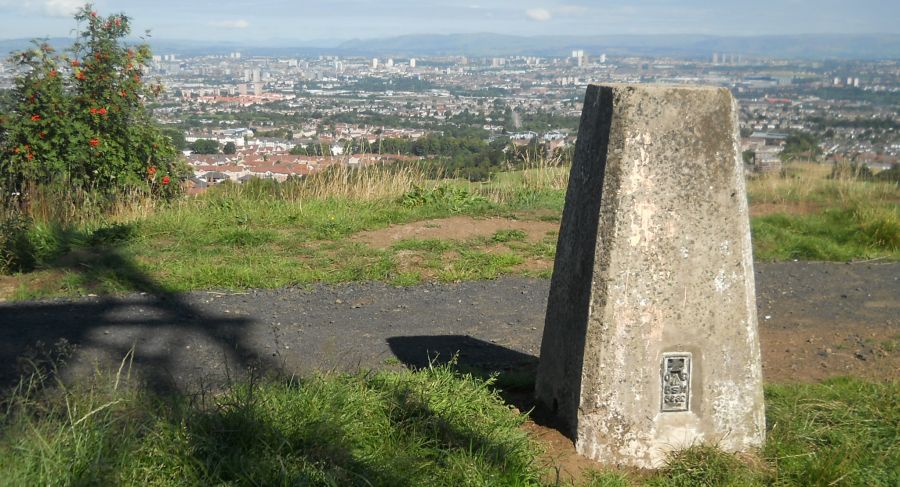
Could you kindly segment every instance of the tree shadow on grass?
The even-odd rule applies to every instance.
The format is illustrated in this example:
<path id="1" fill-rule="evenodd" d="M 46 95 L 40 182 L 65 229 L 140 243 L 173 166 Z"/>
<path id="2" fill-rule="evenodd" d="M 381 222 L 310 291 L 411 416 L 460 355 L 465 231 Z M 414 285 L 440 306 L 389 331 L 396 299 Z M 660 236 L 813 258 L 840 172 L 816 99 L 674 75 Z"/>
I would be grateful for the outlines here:
<path id="1" fill-rule="evenodd" d="M 64 271 L 68 279 L 76 279 L 80 287 L 101 293 L 113 283 L 116 289 L 136 293 L 122 297 L 101 296 L 88 298 L 0 304 L 0 390 L 14 386 L 22 376 L 43 369 L 49 369 L 64 381 L 90 377 L 95 370 L 92 362 L 104 367 L 118 363 L 133 350 L 133 370 L 150 388 L 159 391 L 195 389 L 198 382 L 227 382 L 231 376 L 253 367 L 277 371 L 280 366 L 269 356 L 241 346 L 250 319 L 213 314 L 194 307 L 180 295 L 170 292 L 140 269 L 138 265 L 121 250 L 121 245 L 134 235 L 129 225 L 116 225 L 89 233 L 57 230 L 48 233 L 47 263 L 41 267 Z M 73 350 L 78 360 L 65 361 L 66 350 Z M 192 344 L 203 343 L 202 350 L 191 350 Z M 86 357 L 80 352 L 90 350 L 92 357 Z M 218 372 L 210 374 L 211 364 Z"/>
<path id="2" fill-rule="evenodd" d="M 506 402 L 524 411 L 531 410 L 534 404 L 533 397 L 534 383 L 538 360 L 537 357 L 465 335 L 433 335 L 431 336 L 403 336 L 391 337 L 387 341 L 392 352 L 404 365 L 415 370 L 434 365 L 451 364 L 459 373 L 468 373 L 483 379 L 495 377 L 494 385 Z"/>
<path id="3" fill-rule="evenodd" d="M 360 456 L 360 445 L 355 445 L 339 422 L 329 421 L 304 422 L 302 426 L 272 424 L 272 418 L 261 414 L 248 404 L 235 407 L 219 408 L 195 415 L 183 423 L 187 431 L 188 444 L 183 450 L 191 455 L 190 465 L 201 465 L 205 482 L 241 485 L 385 485 L 399 486 L 414 485 L 403 477 L 409 473 L 383 465 L 373 465 Z"/>

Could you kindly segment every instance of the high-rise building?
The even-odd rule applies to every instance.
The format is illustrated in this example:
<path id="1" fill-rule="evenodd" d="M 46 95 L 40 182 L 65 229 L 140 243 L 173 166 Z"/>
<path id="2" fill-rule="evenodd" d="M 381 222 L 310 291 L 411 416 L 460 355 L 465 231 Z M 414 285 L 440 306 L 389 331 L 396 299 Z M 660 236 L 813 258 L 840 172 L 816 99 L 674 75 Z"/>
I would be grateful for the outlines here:
<path id="1" fill-rule="evenodd" d="M 389 68 L 394 66 L 394 62 L 393 58 L 389 58 L 386 63 L 386 67 L 390 67 Z"/>
<path id="2" fill-rule="evenodd" d="M 371 65 L 372 69 L 377 69 L 378 67 L 378 62 L 379 64 L 378 58 L 373 58 L 371 62 Z"/>
<path id="3" fill-rule="evenodd" d="M 411 58 L 409 61 L 409 65 L 411 68 L 415 68 L 416 66 L 416 60 L 415 58 Z"/>

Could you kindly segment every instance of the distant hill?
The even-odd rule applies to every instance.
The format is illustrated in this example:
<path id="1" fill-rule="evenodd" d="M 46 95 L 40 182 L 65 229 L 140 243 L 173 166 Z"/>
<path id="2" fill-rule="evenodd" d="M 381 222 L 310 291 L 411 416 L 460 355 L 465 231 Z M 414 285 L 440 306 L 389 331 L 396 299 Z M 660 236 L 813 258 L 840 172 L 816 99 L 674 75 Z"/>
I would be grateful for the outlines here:
<path id="1" fill-rule="evenodd" d="M 280 40 L 272 41 L 267 45 L 260 45 L 229 41 L 207 41 L 160 39 L 152 38 L 146 41 L 132 39 L 127 42 L 136 44 L 148 42 L 155 54 L 173 54 L 185 56 L 192 55 L 219 55 L 237 51 L 247 55 L 294 56 L 314 56 L 327 52 L 334 51 L 336 46 L 342 42 L 330 40 L 304 42 Z M 32 46 L 31 39 L 0 39 L 0 58 L 5 57 L 8 53 L 25 49 Z M 59 50 L 67 48 L 72 45 L 73 39 L 69 38 L 50 38 L 45 40 L 52 46 Z"/>
<path id="2" fill-rule="evenodd" d="M 532 55 L 547 56 L 565 56 L 573 49 L 583 49 L 590 54 L 664 56 L 687 58 L 709 57 L 713 52 L 788 59 L 900 59 L 900 35 L 891 34 L 843 35 L 836 34 L 820 35 L 758 36 L 652 35 L 552 36 L 519 36 L 482 33 L 477 34 L 425 35 L 410 35 L 373 39 L 357 39 L 340 42 L 331 40 L 301 42 L 278 39 L 261 44 L 259 40 L 254 43 L 149 39 L 154 52 L 188 55 L 199 54 L 221 54 L 237 50 L 249 55 L 302 56 L 321 54 L 379 56 L 383 55 L 400 56 L 449 55 L 484 56 Z M 20 50 L 29 46 L 29 39 L 0 40 L 0 54 Z M 53 38 L 48 40 L 55 47 L 65 47 L 72 42 L 68 38 Z"/>
<path id="3" fill-rule="evenodd" d="M 27 49 L 33 46 L 31 39 L 0 39 L 0 58 L 5 58 L 9 53 L 22 50 Z M 51 38 L 47 39 L 40 39 L 40 41 L 45 41 L 56 49 L 63 49 L 68 47 L 72 44 L 73 40 L 68 38 Z"/>
<path id="4" fill-rule="evenodd" d="M 475 56 L 530 55 L 566 55 L 573 49 L 583 49 L 591 53 L 605 52 L 610 55 L 639 55 L 689 57 L 705 57 L 717 52 L 778 58 L 896 59 L 900 59 L 900 35 L 884 34 L 858 35 L 809 35 L 730 37 L 694 35 L 619 35 L 597 36 L 548 36 L 526 37 L 491 34 L 457 34 L 453 35 L 411 35 L 379 39 L 351 40 L 338 45 L 340 50 L 359 53 L 406 55 L 445 55 L 454 54 Z"/>

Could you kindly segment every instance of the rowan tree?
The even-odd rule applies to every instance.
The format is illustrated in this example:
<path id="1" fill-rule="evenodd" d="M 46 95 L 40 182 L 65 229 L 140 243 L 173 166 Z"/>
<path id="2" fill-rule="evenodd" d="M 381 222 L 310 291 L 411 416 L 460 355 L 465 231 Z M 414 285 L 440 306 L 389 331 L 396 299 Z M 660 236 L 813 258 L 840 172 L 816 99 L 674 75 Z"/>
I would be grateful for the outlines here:
<path id="1" fill-rule="evenodd" d="M 11 113 L 1 120 L 3 138 L 0 142 L 0 182 L 5 194 L 24 193 L 36 185 L 61 184 L 69 188 L 113 193 L 135 188 L 149 189 L 153 195 L 170 196 L 177 193 L 181 174 L 175 148 L 153 120 L 147 104 L 161 93 L 161 85 L 146 82 L 144 76 L 151 57 L 149 46 L 145 44 L 130 46 L 124 41 L 130 32 L 130 18 L 122 14 L 102 17 L 88 3 L 75 16 L 80 32 L 71 49 L 59 54 L 47 44 L 35 42 L 33 48 L 13 55 L 12 59 L 24 71 L 15 81 Z"/>

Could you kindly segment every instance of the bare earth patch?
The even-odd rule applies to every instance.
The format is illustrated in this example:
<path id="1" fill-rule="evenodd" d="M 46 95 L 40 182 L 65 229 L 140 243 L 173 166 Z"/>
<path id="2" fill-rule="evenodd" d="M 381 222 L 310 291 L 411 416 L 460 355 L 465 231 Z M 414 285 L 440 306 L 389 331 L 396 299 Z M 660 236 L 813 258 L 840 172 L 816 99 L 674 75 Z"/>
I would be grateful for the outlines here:
<path id="1" fill-rule="evenodd" d="M 530 257 L 524 259 L 522 263 L 512 268 L 518 273 L 523 273 L 526 275 L 533 275 L 551 271 L 554 263 L 551 259 L 536 258 Z"/>
<path id="2" fill-rule="evenodd" d="M 773 214 L 806 215 L 819 213 L 824 209 L 823 205 L 807 201 L 802 202 L 766 203 L 751 204 L 749 209 L 751 217 L 759 217 Z"/>
<path id="3" fill-rule="evenodd" d="M 383 229 L 361 232 L 352 237 L 351 241 L 360 242 L 376 248 L 386 248 L 400 241 L 412 239 L 427 240 L 466 240 L 479 237 L 489 237 L 502 230 L 518 230 L 527 233 L 526 239 L 531 242 L 539 242 L 549 231 L 558 231 L 559 227 L 558 223 L 544 221 L 526 221 L 503 218 L 487 218 L 481 219 L 461 216 L 441 219 L 420 221 L 399 225 L 393 225 Z"/>
<path id="4" fill-rule="evenodd" d="M 14 294 L 19 283 L 14 276 L 0 276 L 0 303 L 8 299 Z"/>
<path id="5" fill-rule="evenodd" d="M 521 427 L 542 444 L 544 451 L 540 459 L 543 465 L 548 467 L 548 477 L 543 480 L 550 485 L 566 485 L 566 483 L 578 484 L 585 480 L 585 473 L 591 470 L 600 470 L 603 466 L 578 454 L 575 450 L 573 442 L 555 429 L 544 427 L 530 421 Z"/>

